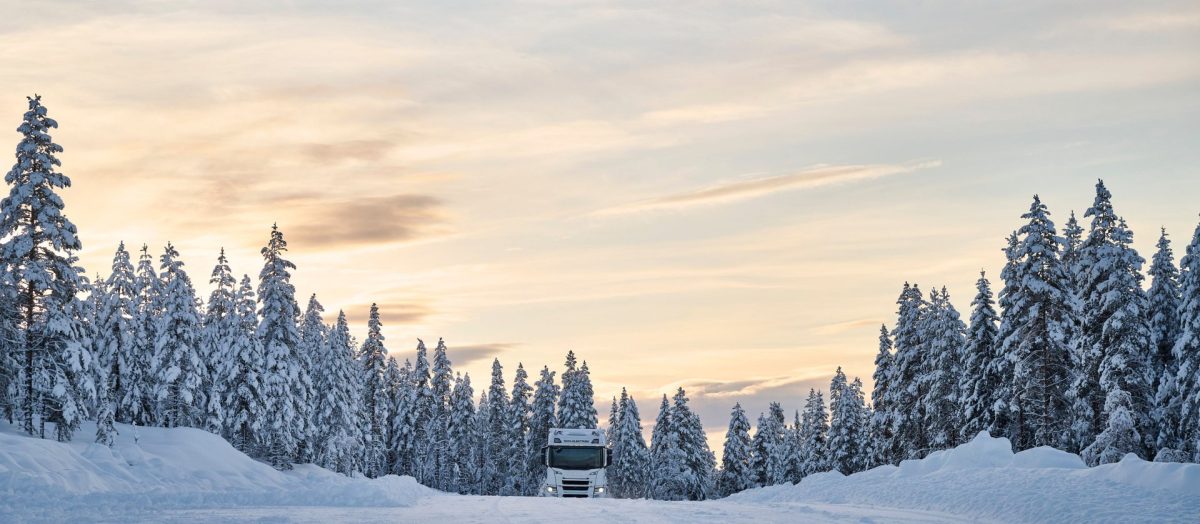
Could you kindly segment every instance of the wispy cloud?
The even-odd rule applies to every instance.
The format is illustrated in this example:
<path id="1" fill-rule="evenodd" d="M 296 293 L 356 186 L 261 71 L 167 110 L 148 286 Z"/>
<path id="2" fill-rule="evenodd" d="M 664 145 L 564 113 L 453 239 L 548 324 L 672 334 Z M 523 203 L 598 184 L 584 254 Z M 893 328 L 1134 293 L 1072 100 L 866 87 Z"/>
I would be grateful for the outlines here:
<path id="1" fill-rule="evenodd" d="M 676 210 L 700 206 L 724 204 L 761 197 L 776 192 L 806 189 L 836 184 L 874 179 L 893 175 L 909 173 L 922 169 L 937 167 L 941 165 L 940 159 L 906 165 L 821 165 L 790 174 L 730 182 L 692 191 L 659 197 L 600 210 L 595 215 L 616 215 L 649 211 Z"/>

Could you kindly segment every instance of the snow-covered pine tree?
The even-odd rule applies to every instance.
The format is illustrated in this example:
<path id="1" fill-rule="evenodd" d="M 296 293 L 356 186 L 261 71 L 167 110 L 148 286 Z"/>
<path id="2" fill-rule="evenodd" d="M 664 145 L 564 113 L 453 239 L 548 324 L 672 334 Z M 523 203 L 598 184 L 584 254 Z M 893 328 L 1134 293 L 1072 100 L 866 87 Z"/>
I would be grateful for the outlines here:
<path id="1" fill-rule="evenodd" d="M 1179 422 L 1176 434 L 1178 452 L 1191 457 L 1193 461 L 1200 462 L 1200 397 L 1200 225 L 1198 225 L 1181 261 L 1181 298 L 1179 310 L 1180 326 L 1173 352 L 1174 359 L 1178 364 L 1174 382 L 1159 397 L 1174 400 L 1167 407 L 1173 415 L 1178 412 Z"/>
<path id="2" fill-rule="evenodd" d="M 361 468 L 358 458 L 364 443 L 363 426 L 359 416 L 362 411 L 361 402 L 361 375 L 354 359 L 355 351 L 344 311 L 339 311 L 337 320 L 325 340 L 325 346 L 314 377 L 315 390 L 318 391 L 314 426 L 317 431 L 315 442 L 315 458 L 318 465 L 349 475 Z"/>
<path id="3" fill-rule="evenodd" d="M 489 411 L 488 417 L 491 424 L 489 430 L 493 438 L 489 439 L 486 451 L 488 466 L 488 475 L 484 481 L 485 494 L 492 495 L 499 494 L 509 475 L 508 463 L 504 456 L 507 436 L 506 423 L 509 401 L 504 382 L 502 367 L 497 358 L 493 360 L 490 386 L 488 390 L 489 403 L 480 407 Z"/>
<path id="4" fill-rule="evenodd" d="M 297 447 L 296 458 L 297 462 L 306 463 L 313 462 L 318 430 L 315 427 L 315 414 L 318 402 L 314 376 L 320 364 L 329 329 L 323 322 L 324 308 L 314 293 L 310 297 L 299 323 L 299 343 L 296 350 L 297 374 L 293 384 L 294 394 L 299 407 L 298 416 L 301 434 Z"/>
<path id="5" fill-rule="evenodd" d="M 829 461 L 827 439 L 829 428 L 828 417 L 822 393 L 810 389 L 802 416 L 800 433 L 801 443 L 801 455 L 803 466 L 803 475 L 807 476 L 815 473 L 827 471 L 831 468 Z"/>
<path id="6" fill-rule="evenodd" d="M 452 467 L 453 461 L 449 454 L 447 437 L 450 414 L 452 387 L 454 379 L 451 362 L 447 354 L 447 348 L 443 339 L 439 338 L 434 354 L 430 386 L 431 396 L 431 434 L 435 437 L 429 442 L 431 449 L 428 453 L 433 456 L 427 458 L 432 460 L 436 465 L 438 481 L 436 487 L 443 490 L 449 490 L 447 483 L 453 479 Z"/>
<path id="7" fill-rule="evenodd" d="M 615 429 L 619 421 L 620 413 L 617 397 L 613 396 L 605 432 L 607 441 L 611 444 L 614 441 Z"/>
<path id="8" fill-rule="evenodd" d="M 785 439 L 786 453 L 789 457 L 787 471 L 785 478 L 787 482 L 795 484 L 803 480 L 805 467 L 803 453 L 803 447 L 802 422 L 799 410 L 794 410 L 793 415 L 793 424 L 789 427 L 785 427 Z"/>
<path id="9" fill-rule="evenodd" d="M 1076 438 L 1079 445 L 1089 445 L 1098 429 L 1106 427 L 1101 404 L 1106 401 L 1107 392 L 1118 389 L 1130 395 L 1130 411 L 1139 433 L 1146 441 L 1139 454 L 1145 458 L 1152 457 L 1157 433 L 1151 416 L 1154 378 L 1151 364 L 1154 352 L 1151 339 L 1146 297 L 1141 285 L 1143 277 L 1140 271 L 1144 261 L 1132 246 L 1133 234 L 1114 211 L 1110 193 L 1100 180 L 1096 186 L 1096 199 L 1085 215 L 1093 218 L 1088 236 L 1080 249 L 1080 294 L 1082 298 L 1082 331 L 1083 353 L 1081 378 L 1072 390 L 1072 395 L 1088 401 L 1094 415 L 1077 426 Z"/>
<path id="10" fill-rule="evenodd" d="M 112 416 L 116 422 L 132 422 L 122 401 L 128 394 L 129 389 L 138 385 L 142 380 L 141 360 L 136 351 L 136 328 L 134 321 L 137 292 L 134 282 L 134 270 L 123 242 L 118 247 L 114 256 L 111 275 L 104 283 L 105 292 L 95 319 L 95 345 L 99 350 L 97 356 L 100 365 L 106 370 L 108 390 L 106 394 L 108 400 L 113 403 Z"/>
<path id="11" fill-rule="evenodd" d="M 134 347 L 133 354 L 137 361 L 134 365 L 140 370 L 138 383 L 130 383 L 125 395 L 120 401 L 131 423 L 141 425 L 150 425 L 156 423 L 154 396 L 155 379 L 154 370 L 155 341 L 157 337 L 155 333 L 155 325 L 162 312 L 157 309 L 161 303 L 159 296 L 162 292 L 162 284 L 155 268 L 154 258 L 149 252 L 148 245 L 142 244 L 134 279 L 134 285 L 136 296 L 134 303 Z"/>
<path id="12" fill-rule="evenodd" d="M 766 479 L 766 485 L 775 485 L 789 482 L 789 471 L 796 456 L 794 447 L 789 445 L 785 416 L 781 405 L 777 402 L 771 402 L 768 409 L 766 429 L 768 433 L 764 435 L 764 441 L 766 453 L 765 463 Z"/>
<path id="13" fill-rule="evenodd" d="M 647 496 L 650 456 L 642 432 L 639 410 L 634 399 L 622 388 L 621 398 L 618 404 L 618 414 L 615 428 L 610 441 L 613 452 L 613 461 L 609 469 L 611 473 L 610 484 L 614 496 L 621 498 L 641 498 Z"/>
<path id="14" fill-rule="evenodd" d="M 531 408 L 531 415 L 529 425 L 529 443 L 525 469 L 526 483 L 534 492 L 525 494 L 530 495 L 535 495 L 545 475 L 545 468 L 541 449 L 547 445 L 550 429 L 556 427 L 557 421 L 555 410 L 558 397 L 560 393 L 559 388 L 555 383 L 555 373 L 544 366 L 534 392 Z"/>
<path id="15" fill-rule="evenodd" d="M 231 272 L 223 247 L 208 281 L 212 287 L 205 309 L 200 337 L 201 356 L 207 367 L 206 380 L 202 387 L 206 393 L 203 428 L 211 432 L 224 435 L 227 426 L 225 421 L 224 400 L 227 395 L 226 388 L 233 385 L 236 357 L 231 353 L 238 330 L 238 321 L 235 300 L 237 282 Z"/>
<path id="16" fill-rule="evenodd" d="M 717 487 L 718 493 L 722 496 L 727 496 L 754 487 L 756 483 L 756 476 L 753 468 L 752 445 L 751 439 L 749 434 L 750 424 L 740 403 L 736 403 L 731 412 L 730 422 L 725 438 L 723 450 L 722 465 Z"/>
<path id="17" fill-rule="evenodd" d="M 514 376 L 510 399 L 506 417 L 506 449 L 502 455 L 506 463 L 504 467 L 506 478 L 501 488 L 501 495 L 524 495 L 531 491 L 525 471 L 526 460 L 529 454 L 528 443 L 529 422 L 531 417 L 530 404 L 530 395 L 532 390 L 527 381 L 528 375 L 520 362 Z"/>
<path id="18" fill-rule="evenodd" d="M 154 362 L 154 396 L 157 406 L 157 421 L 165 427 L 187 426 L 196 427 L 202 423 L 206 397 L 202 387 L 206 381 L 207 366 L 200 355 L 199 336 L 200 322 L 195 291 L 174 246 L 168 242 L 160 259 L 161 292 L 158 296 L 159 304 L 156 308 L 160 315 L 155 321 Z"/>
<path id="19" fill-rule="evenodd" d="M 585 359 L 576 375 L 575 383 L 578 388 L 578 393 L 575 398 L 578 403 L 576 413 L 582 418 L 576 419 L 580 425 L 575 427 L 594 428 L 598 427 L 598 414 L 595 406 L 594 391 L 590 376 L 589 367 Z"/>
<path id="20" fill-rule="evenodd" d="M 472 492 L 472 480 L 475 468 L 471 460 L 472 453 L 475 448 L 474 434 L 475 407 L 473 403 L 474 394 L 469 374 L 456 376 L 450 399 L 449 420 L 446 434 L 447 450 L 453 476 L 447 484 L 449 491 L 466 494 Z"/>
<path id="21" fill-rule="evenodd" d="M 560 401 L 558 407 L 558 421 L 561 427 L 568 428 L 596 428 L 598 424 L 598 416 L 594 404 L 594 394 L 586 361 L 580 368 L 576 369 L 576 358 L 573 351 L 569 351 L 566 360 Z"/>
<path id="22" fill-rule="evenodd" d="M 479 495 L 488 495 L 487 480 L 497 476 L 495 461 L 488 457 L 488 451 L 493 445 L 492 441 L 497 438 L 492 432 L 492 421 L 490 417 L 491 410 L 487 391 L 482 391 L 477 406 L 473 428 L 474 435 L 472 439 L 474 445 L 470 456 L 472 465 L 471 471 L 469 475 L 469 493 Z"/>
<path id="23" fill-rule="evenodd" d="M 1149 301 L 1147 313 L 1150 325 L 1151 341 L 1154 348 L 1154 370 L 1157 377 L 1174 373 L 1176 367 L 1173 358 L 1173 349 L 1179 328 L 1179 306 L 1181 295 L 1179 278 L 1180 273 L 1174 262 L 1173 250 L 1165 228 L 1162 228 L 1160 237 L 1156 245 L 1157 249 L 1148 272 L 1152 282 L 1147 294 Z"/>
<path id="24" fill-rule="evenodd" d="M 861 382 L 856 378 L 852 383 L 846 383 L 845 375 L 839 367 L 831 384 L 830 391 L 831 401 L 831 410 L 828 437 L 828 459 L 831 467 L 846 475 L 867 469 L 867 445 L 869 441 L 866 427 L 864 423 L 868 417 L 861 388 Z"/>
<path id="25" fill-rule="evenodd" d="M 771 427 L 773 421 L 764 413 L 760 413 L 757 421 L 755 433 L 752 439 L 752 460 L 751 464 L 756 486 L 765 486 L 769 485 L 767 462 L 770 454 L 772 436 L 774 432 Z"/>
<path id="26" fill-rule="evenodd" d="M 96 379 L 103 374 L 97 367 L 92 351 L 85 321 L 87 314 L 84 303 L 73 296 L 58 295 L 53 290 L 43 303 L 48 307 L 43 318 L 35 323 L 36 335 L 42 342 L 42 347 L 51 355 L 46 360 L 44 371 L 46 398 L 44 406 L 45 421 L 55 423 L 55 438 L 61 442 L 69 441 L 89 413 L 88 408 L 96 403 Z M 80 275 L 79 288 L 86 291 L 88 284 Z"/>
<path id="27" fill-rule="evenodd" d="M 1023 237 L 1014 255 L 1015 264 L 1012 277 L 1017 286 L 1011 294 L 1005 314 L 1013 330 L 1003 346 L 1004 354 L 1015 361 L 1012 383 L 1015 395 L 1013 444 L 1018 449 L 1047 445 L 1063 448 L 1069 444 L 1070 410 L 1065 395 L 1071 369 L 1071 339 L 1073 332 L 1070 288 L 1067 275 L 1059 258 L 1060 241 L 1045 205 L 1036 194 L 1029 211 L 1021 217 L 1030 221 L 1018 231 Z"/>
<path id="28" fill-rule="evenodd" d="M 689 486 L 695 485 L 696 481 L 688 467 L 686 454 L 681 448 L 680 433 L 672 428 L 672 407 L 664 393 L 652 435 L 650 458 L 650 479 L 648 493 L 649 498 L 661 500 L 686 500 Z"/>
<path id="29" fill-rule="evenodd" d="M 923 379 L 927 383 L 924 396 L 921 400 L 925 417 L 924 422 L 930 450 L 946 449 L 956 445 L 961 427 L 961 409 L 958 385 L 962 375 L 961 360 L 963 349 L 966 343 L 965 335 L 966 327 L 961 320 L 959 314 L 950 302 L 947 289 L 943 287 L 939 293 L 936 289 L 931 291 L 929 312 L 922 326 L 927 361 L 930 365 Z"/>
<path id="30" fill-rule="evenodd" d="M 893 431 L 894 418 L 889 400 L 893 371 L 891 337 L 885 325 L 881 325 L 879 339 L 879 349 L 875 359 L 875 370 L 873 376 L 874 385 L 871 397 L 872 407 L 870 422 L 870 438 L 869 465 L 873 467 L 894 462 L 892 453 L 894 436 Z"/>
<path id="31" fill-rule="evenodd" d="M 429 479 L 422 460 L 425 456 L 415 449 L 413 443 L 417 440 L 411 414 L 416 400 L 410 380 L 413 372 L 408 360 L 402 369 L 395 358 L 387 358 L 383 374 L 385 397 L 383 418 L 386 422 L 383 429 L 384 455 L 385 465 L 383 473 L 402 474 L 412 475 L 419 482 L 428 485 Z"/>
<path id="32" fill-rule="evenodd" d="M 278 468 L 290 469 L 299 444 L 303 437 L 302 399 L 297 397 L 294 379 L 301 373 L 301 365 L 297 355 L 300 342 L 298 327 L 299 307 L 295 300 L 295 290 L 290 281 L 290 270 L 295 270 L 295 265 L 284 257 L 288 246 L 277 225 L 273 225 L 268 244 L 261 251 L 265 263 L 260 273 L 258 294 L 260 322 L 257 333 L 262 340 L 265 351 L 265 365 L 262 370 L 262 381 L 267 402 L 271 408 L 266 412 L 267 422 L 263 426 L 261 443 L 265 446 L 265 459 Z"/>
<path id="33" fill-rule="evenodd" d="M 972 312 L 962 355 L 961 371 L 958 387 L 960 399 L 962 425 L 959 435 L 961 443 L 969 441 L 979 432 L 991 430 L 993 421 L 993 407 L 996 403 L 995 393 L 1007 378 L 992 374 L 998 370 L 990 364 L 998 357 L 998 319 L 989 282 L 983 270 L 976 283 L 977 293 L 971 304 Z"/>
<path id="34" fill-rule="evenodd" d="M 405 386 L 411 388 L 410 401 L 405 417 L 408 435 L 392 446 L 396 451 L 397 467 L 393 470 L 398 474 L 410 474 L 424 484 L 436 473 L 430 470 L 432 464 L 427 461 L 437 436 L 437 430 L 433 425 L 434 398 L 430 384 L 431 380 L 430 367 L 426 347 L 422 340 L 418 339 L 415 361 Z"/>
<path id="35" fill-rule="evenodd" d="M 67 361 L 77 350 L 67 338 L 76 328 L 64 311 L 52 311 L 69 305 L 84 282 L 73 253 L 82 248 L 75 225 L 63 214 L 64 203 L 56 191 L 70 186 L 70 178 L 56 170 L 61 164 L 56 155 L 63 149 L 53 141 L 47 130 L 57 128 L 57 121 L 48 117 L 40 96 L 28 97 L 28 108 L 17 131 L 23 135 L 16 148 L 16 162 L 5 177 L 10 192 L 0 203 L 0 265 L 10 306 L 16 305 L 16 317 L 9 319 L 11 333 L 16 336 L 9 348 L 9 361 L 20 362 L 16 377 L 17 410 L 23 429 L 29 434 L 44 435 L 43 424 L 49 417 L 70 418 L 72 406 L 82 406 L 82 399 L 74 397 L 79 387 L 70 371 L 77 364 Z M 61 394 L 39 387 L 39 378 L 51 376 L 69 382 Z M 42 380 L 44 387 L 58 386 Z M 39 311 L 47 313 L 39 320 Z"/>
<path id="36" fill-rule="evenodd" d="M 1113 389 L 1107 393 L 1104 410 L 1105 428 L 1088 447 L 1084 449 L 1081 455 L 1090 466 L 1118 462 L 1128 453 L 1138 454 L 1143 448 L 1143 440 L 1137 429 L 1132 411 L 1132 402 L 1129 394 L 1119 389 Z"/>
<path id="37" fill-rule="evenodd" d="M 674 395 L 670 413 L 671 425 L 670 429 L 674 436 L 672 440 L 678 443 L 678 447 L 683 453 L 686 474 L 684 478 L 683 493 L 688 500 L 704 500 L 714 497 L 713 478 L 715 474 L 715 457 L 708 445 L 706 436 L 699 418 L 689 407 L 685 392 L 681 386 Z"/>
<path id="38" fill-rule="evenodd" d="M 896 327 L 892 331 L 895 350 L 893 357 L 893 373 L 891 382 L 894 387 L 889 390 L 891 397 L 888 402 L 892 410 L 894 438 L 893 461 L 922 457 L 928 448 L 928 434 L 924 426 L 925 418 L 924 405 L 921 401 L 925 396 L 929 383 L 924 378 L 930 371 L 921 331 L 922 320 L 928 305 L 924 300 L 918 286 L 906 282 L 898 299 L 898 315 Z"/>
<path id="39" fill-rule="evenodd" d="M 992 400 L 990 417 L 991 423 L 987 431 L 994 436 L 1008 438 L 1010 442 L 1014 440 L 1016 432 L 1013 414 L 1017 412 L 1016 395 L 1012 382 L 1016 362 L 1012 352 L 1017 340 L 1013 336 L 1022 321 L 1013 306 L 1013 299 L 1021 285 L 1017 277 L 1018 252 L 1020 247 L 1020 238 L 1014 230 L 1005 238 L 1004 255 L 1004 268 L 1000 270 L 1000 279 L 1005 282 L 996 301 L 1000 308 L 1000 326 L 996 333 L 996 348 L 994 357 L 987 364 L 987 375 L 1002 378 L 990 392 Z"/>
<path id="40" fill-rule="evenodd" d="M 422 399 L 418 397 L 420 383 L 413 365 L 407 358 L 402 367 L 395 364 L 396 359 L 389 359 L 385 374 L 389 398 L 387 419 L 391 423 L 385 428 L 386 458 L 389 470 L 393 474 L 410 475 L 422 482 L 427 482 L 432 469 L 424 450 L 429 449 L 429 443 L 423 441 L 430 430 L 428 415 L 423 416 L 419 403 Z M 423 360 L 424 352 L 419 352 L 418 361 Z"/>
<path id="41" fill-rule="evenodd" d="M 96 386 L 96 428 L 95 442 L 111 448 L 118 433 L 114 425 L 114 403 L 110 397 L 111 389 L 108 383 L 112 376 L 103 368 L 98 368 L 99 374 Z"/>
<path id="42" fill-rule="evenodd" d="M 261 339 L 257 336 L 258 318 L 256 309 L 257 299 L 249 275 L 244 275 L 234 297 L 235 308 L 233 314 L 236 321 L 236 330 L 231 339 L 229 368 L 233 378 L 227 385 L 224 402 L 226 437 L 235 448 L 253 456 L 262 456 L 261 438 L 267 419 L 267 412 L 270 408 L 261 375 L 266 358 Z"/>
<path id="43" fill-rule="evenodd" d="M 1181 446 L 1178 433 L 1179 421 L 1179 392 L 1176 387 L 1179 364 L 1174 358 L 1174 347 L 1180 328 L 1180 310 L 1181 296 L 1180 270 L 1176 267 L 1170 240 L 1163 227 L 1148 274 L 1153 279 L 1148 294 L 1148 311 L 1152 346 L 1155 350 L 1153 367 L 1156 379 L 1153 418 L 1157 431 L 1154 447 L 1178 450 Z"/>

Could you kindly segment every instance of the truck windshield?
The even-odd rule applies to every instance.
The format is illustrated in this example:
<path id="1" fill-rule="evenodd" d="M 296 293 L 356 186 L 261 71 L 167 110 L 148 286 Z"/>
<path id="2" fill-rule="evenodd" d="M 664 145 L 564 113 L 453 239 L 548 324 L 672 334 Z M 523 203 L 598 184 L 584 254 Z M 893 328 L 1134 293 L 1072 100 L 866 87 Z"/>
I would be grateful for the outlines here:
<path id="1" fill-rule="evenodd" d="M 550 459 L 549 464 L 553 468 L 573 470 L 596 469 L 604 467 L 605 447 L 576 447 L 554 446 L 549 448 Z"/>

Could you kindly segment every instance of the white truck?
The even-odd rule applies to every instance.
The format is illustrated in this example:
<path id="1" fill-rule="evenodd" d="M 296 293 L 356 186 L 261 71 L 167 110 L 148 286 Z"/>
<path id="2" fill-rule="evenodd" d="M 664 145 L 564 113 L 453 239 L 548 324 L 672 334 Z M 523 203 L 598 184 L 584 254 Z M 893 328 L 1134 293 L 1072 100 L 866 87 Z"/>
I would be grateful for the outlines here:
<path id="1" fill-rule="evenodd" d="M 539 495 L 549 497 L 578 498 L 601 498 L 610 496 L 606 476 L 605 467 L 611 463 L 612 454 L 607 445 L 605 433 L 599 429 L 582 429 L 552 428 L 549 433 L 547 446 L 543 448 L 543 460 L 548 469 Z"/>

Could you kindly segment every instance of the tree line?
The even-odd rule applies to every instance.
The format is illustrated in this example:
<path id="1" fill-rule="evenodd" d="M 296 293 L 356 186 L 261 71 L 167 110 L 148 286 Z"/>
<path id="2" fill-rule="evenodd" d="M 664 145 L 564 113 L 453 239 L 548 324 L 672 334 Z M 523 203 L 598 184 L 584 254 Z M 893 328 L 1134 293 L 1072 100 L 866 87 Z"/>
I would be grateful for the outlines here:
<path id="1" fill-rule="evenodd" d="M 0 205 L 0 414 L 32 435 L 69 440 L 86 419 L 96 420 L 96 441 L 111 446 L 118 422 L 134 426 L 197 427 L 221 435 L 241 451 L 282 468 L 307 461 L 347 474 L 410 475 L 430 487 L 464 494 L 534 495 L 545 473 L 540 454 L 550 427 L 599 427 L 589 368 L 569 351 L 561 377 L 544 365 L 535 383 L 519 363 L 508 387 L 500 360 L 494 360 L 489 385 L 476 397 L 469 374 L 454 373 L 444 340 L 431 351 L 418 339 L 415 358 L 401 363 L 386 348 L 378 307 L 372 305 L 362 343 L 352 335 L 343 311 L 330 326 L 315 294 L 299 308 L 284 233 L 274 225 L 261 252 L 263 264 L 257 279 L 235 278 L 222 249 L 210 275 L 211 293 L 202 302 L 172 243 L 156 258 L 142 245 L 135 262 L 123 243 L 117 247 L 109 276 L 86 279 L 74 254 L 82 247 L 57 191 L 69 186 L 48 131 L 58 126 L 35 95 L 21 124 L 16 163 L 4 178 L 10 190 Z M 811 473 L 834 470 L 847 474 L 956 446 L 982 431 L 1009 438 L 1017 450 L 1046 445 L 1081 453 L 1090 464 L 1112 462 L 1131 452 L 1149 460 L 1200 460 L 1200 226 L 1178 267 L 1164 230 L 1148 272 L 1152 284 L 1144 290 L 1143 260 L 1132 246 L 1132 232 L 1112 208 L 1111 195 L 1100 181 L 1086 231 L 1072 214 L 1060 236 L 1044 203 L 1035 195 L 1022 227 L 1008 236 L 998 301 L 981 272 L 968 323 L 961 319 L 944 287 L 924 294 L 917 285 L 903 285 L 893 328 L 881 327 L 870 401 L 860 381 L 836 370 L 827 393 L 812 390 L 789 424 L 782 405 L 772 401 L 753 431 L 742 405 L 733 406 L 719 467 L 683 388 L 662 399 L 647 446 L 636 401 L 624 390 L 613 400 L 606 428 L 614 457 L 608 473 L 614 496 L 677 500 L 714 498 L 753 487 L 798 481 Z"/>

